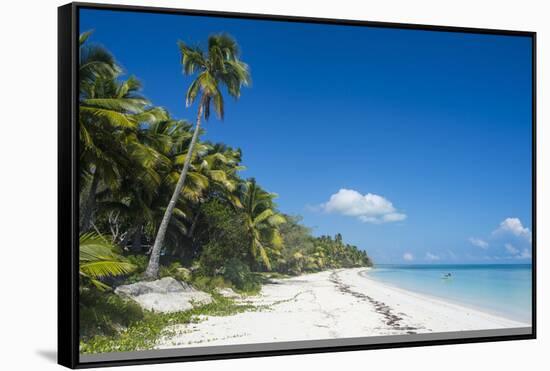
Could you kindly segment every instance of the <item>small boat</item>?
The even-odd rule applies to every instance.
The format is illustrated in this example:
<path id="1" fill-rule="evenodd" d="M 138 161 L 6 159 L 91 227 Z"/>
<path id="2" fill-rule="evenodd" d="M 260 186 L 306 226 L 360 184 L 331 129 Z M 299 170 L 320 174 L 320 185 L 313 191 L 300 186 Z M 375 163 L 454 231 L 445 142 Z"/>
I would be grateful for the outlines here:
<path id="1" fill-rule="evenodd" d="M 445 273 L 442 277 L 442 279 L 450 279 L 452 278 L 452 274 L 450 273 Z"/>

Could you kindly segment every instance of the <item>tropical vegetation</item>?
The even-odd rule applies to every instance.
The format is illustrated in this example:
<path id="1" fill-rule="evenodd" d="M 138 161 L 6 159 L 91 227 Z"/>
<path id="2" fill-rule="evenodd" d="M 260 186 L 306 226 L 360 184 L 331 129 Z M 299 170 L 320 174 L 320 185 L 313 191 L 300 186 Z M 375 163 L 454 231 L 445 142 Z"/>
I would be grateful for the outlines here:
<path id="1" fill-rule="evenodd" d="M 229 314 L 248 309 L 216 294 L 216 287 L 229 287 L 241 293 L 254 294 L 270 276 L 299 274 L 337 268 L 367 266 L 372 264 L 366 252 L 343 242 L 342 235 L 314 237 L 298 216 L 285 215 L 276 205 L 277 195 L 266 190 L 253 178 L 244 179 L 240 173 L 244 169 L 241 150 L 224 143 L 213 143 L 201 140 L 202 122 L 209 120 L 212 110 L 220 120 L 224 118 L 224 94 L 239 99 L 242 88 L 250 85 L 249 67 L 240 59 L 239 46 L 231 36 L 223 34 L 209 36 L 206 50 L 179 42 L 183 74 L 194 77 L 186 92 L 186 106 L 195 109 L 195 122 L 174 118 L 164 108 L 155 106 L 143 95 L 139 79 L 125 74 L 114 56 L 105 48 L 89 41 L 91 31 L 80 35 L 79 86 L 80 290 L 81 350 L 85 352 L 146 349 L 167 323 L 192 321 L 195 315 L 209 313 Z M 213 294 L 214 302 L 185 313 L 165 315 L 144 311 L 136 304 L 113 294 L 113 287 L 123 283 L 157 279 L 170 276 Z"/>

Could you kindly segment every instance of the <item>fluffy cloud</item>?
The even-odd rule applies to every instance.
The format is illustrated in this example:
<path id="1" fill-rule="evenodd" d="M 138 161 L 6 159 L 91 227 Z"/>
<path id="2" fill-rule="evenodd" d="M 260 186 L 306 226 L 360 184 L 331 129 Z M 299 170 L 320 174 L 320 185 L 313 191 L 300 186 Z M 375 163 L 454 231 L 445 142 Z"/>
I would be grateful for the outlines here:
<path id="1" fill-rule="evenodd" d="M 336 213 L 348 216 L 356 217 L 363 222 L 370 223 L 383 223 L 401 221 L 407 218 L 405 214 L 398 212 L 390 201 L 383 197 L 375 194 L 368 193 L 364 195 L 354 190 L 346 189 L 341 189 L 336 193 L 330 196 L 329 201 L 321 205 L 322 210 L 329 213 Z"/>
<path id="2" fill-rule="evenodd" d="M 425 260 L 435 261 L 440 260 L 440 257 L 437 255 L 433 254 L 429 252 L 427 252 L 425 258 L 427 259 Z"/>
<path id="3" fill-rule="evenodd" d="M 531 252 L 526 248 L 520 251 L 521 250 L 517 248 L 511 244 L 507 243 L 505 246 L 506 251 L 510 254 L 516 259 L 529 259 L 533 256 L 531 256 Z"/>
<path id="4" fill-rule="evenodd" d="M 489 244 L 485 241 L 484 240 L 479 238 L 472 237 L 468 239 L 470 243 L 475 246 L 483 249 L 487 249 L 489 246 Z"/>
<path id="5" fill-rule="evenodd" d="M 406 261 L 412 261 L 414 260 L 414 256 L 410 253 L 409 254 L 408 252 L 403 254 L 403 259 Z"/>
<path id="6" fill-rule="evenodd" d="M 519 218 L 507 218 L 501 222 L 499 226 L 493 233 L 494 236 L 511 235 L 523 238 L 530 243 L 532 242 L 532 234 L 529 228 L 523 226 Z"/>
<path id="7" fill-rule="evenodd" d="M 532 232 L 528 227 L 524 226 L 519 218 L 514 217 L 510 217 L 503 220 L 493 232 L 489 234 L 488 239 L 474 238 L 469 238 L 469 242 L 473 245 L 488 251 L 493 251 L 496 255 L 480 257 L 484 259 L 494 260 L 527 259 L 532 259 L 531 249 L 532 251 Z M 489 241 L 492 248 L 489 250 Z M 499 250 L 494 250 L 497 246 Z"/>

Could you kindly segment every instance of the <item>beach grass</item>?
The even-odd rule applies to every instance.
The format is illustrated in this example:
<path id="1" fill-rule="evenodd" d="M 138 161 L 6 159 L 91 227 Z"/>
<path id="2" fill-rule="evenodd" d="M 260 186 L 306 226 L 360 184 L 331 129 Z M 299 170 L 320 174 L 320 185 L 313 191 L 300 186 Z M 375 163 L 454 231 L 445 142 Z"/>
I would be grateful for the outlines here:
<path id="1" fill-rule="evenodd" d="M 171 326 L 181 324 L 199 323 L 201 316 L 228 316 L 247 311 L 253 311 L 261 309 L 251 304 L 245 303 L 238 303 L 234 300 L 212 292 L 213 300 L 211 303 L 199 306 L 187 311 L 171 313 L 157 313 L 149 311 L 144 311 L 144 318 L 130 325 L 126 328 L 113 335 L 97 335 L 85 340 L 81 340 L 80 345 L 80 350 L 81 354 L 87 354 L 113 352 L 122 352 L 146 350 L 153 349 L 158 339 L 164 336 L 170 336 L 170 330 L 166 330 Z"/>

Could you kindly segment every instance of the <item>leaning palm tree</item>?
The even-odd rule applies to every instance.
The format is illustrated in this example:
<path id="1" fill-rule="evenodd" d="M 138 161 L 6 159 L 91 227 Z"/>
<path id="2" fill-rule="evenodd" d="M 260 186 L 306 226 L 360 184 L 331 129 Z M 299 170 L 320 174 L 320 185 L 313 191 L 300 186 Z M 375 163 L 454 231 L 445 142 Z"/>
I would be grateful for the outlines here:
<path id="1" fill-rule="evenodd" d="M 199 47 L 191 47 L 180 41 L 179 46 L 182 57 L 181 61 L 185 75 L 198 74 L 187 90 L 186 99 L 186 105 L 190 107 L 198 98 L 198 110 L 194 132 L 182 170 L 177 183 L 158 230 L 152 250 L 148 266 L 145 273 L 145 278 L 152 279 L 158 277 L 160 256 L 167 230 L 172 214 L 185 183 L 186 178 L 194 153 L 194 147 L 200 131 L 201 119 L 208 120 L 212 107 L 221 120 L 224 115 L 224 100 L 221 88 L 225 86 L 228 94 L 236 98 L 240 96 L 241 87 L 248 85 L 250 79 L 247 65 L 239 59 L 239 49 L 235 40 L 230 36 L 223 34 L 209 36 L 208 42 L 208 50 L 206 54 Z"/>

